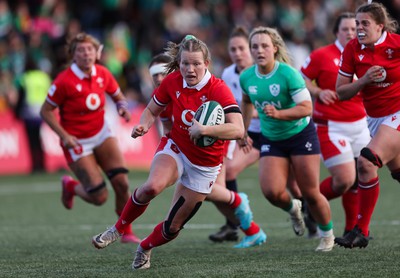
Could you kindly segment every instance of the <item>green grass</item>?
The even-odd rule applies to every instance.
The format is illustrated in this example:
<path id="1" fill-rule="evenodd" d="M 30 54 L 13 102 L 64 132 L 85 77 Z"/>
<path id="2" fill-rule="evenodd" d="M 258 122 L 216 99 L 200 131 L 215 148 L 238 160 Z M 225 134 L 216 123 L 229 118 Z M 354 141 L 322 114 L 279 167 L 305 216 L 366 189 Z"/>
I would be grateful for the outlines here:
<path id="1" fill-rule="evenodd" d="M 91 244 L 91 237 L 115 222 L 113 194 L 103 207 L 95 207 L 87 204 L 77 198 L 74 208 L 70 211 L 63 209 L 60 200 L 60 174 L 38 174 L 27 176 L 0 177 L 0 277 L 126 277 L 130 276 L 153 277 L 400 277 L 400 223 L 399 210 L 400 184 L 391 179 L 386 169 L 381 171 L 381 194 L 371 224 L 371 232 L 374 238 L 366 249 L 347 250 L 337 247 L 331 252 L 324 254 L 314 252 L 319 240 L 295 237 L 286 213 L 270 205 L 262 196 L 257 179 L 257 167 L 246 170 L 240 177 L 239 182 L 240 189 L 249 195 L 255 219 L 268 235 L 267 243 L 259 247 L 242 250 L 232 249 L 232 243 L 214 244 L 208 240 L 208 235 L 217 230 L 224 220 L 211 203 L 204 203 L 197 215 L 189 222 L 176 240 L 153 250 L 152 257 L 152 267 L 145 271 L 132 272 L 130 267 L 136 245 L 130 245 L 117 243 L 103 250 L 96 250 Z M 169 188 L 153 201 L 144 215 L 135 222 L 134 229 L 141 238 L 148 235 L 156 224 L 166 216 L 174 188 Z M 331 203 L 336 236 L 343 232 L 343 212 L 339 198 Z M 139 172 L 130 172 L 131 189 L 145 180 L 147 173 Z M 323 171 L 321 175 L 325 177 L 327 172 Z"/>

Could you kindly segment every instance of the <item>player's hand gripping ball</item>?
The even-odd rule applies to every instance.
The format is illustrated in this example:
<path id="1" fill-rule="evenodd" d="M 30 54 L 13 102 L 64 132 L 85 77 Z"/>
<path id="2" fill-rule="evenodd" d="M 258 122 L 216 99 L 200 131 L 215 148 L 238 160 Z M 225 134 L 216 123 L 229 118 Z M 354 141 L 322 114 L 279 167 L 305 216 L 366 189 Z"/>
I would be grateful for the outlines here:
<path id="1" fill-rule="evenodd" d="M 214 101 L 207 101 L 200 106 L 195 113 L 194 117 L 200 124 L 210 126 L 219 125 L 225 123 L 225 115 L 222 106 L 218 102 Z M 206 136 L 199 137 L 196 142 L 196 146 L 205 147 L 213 145 L 218 139 L 212 137 Z"/>

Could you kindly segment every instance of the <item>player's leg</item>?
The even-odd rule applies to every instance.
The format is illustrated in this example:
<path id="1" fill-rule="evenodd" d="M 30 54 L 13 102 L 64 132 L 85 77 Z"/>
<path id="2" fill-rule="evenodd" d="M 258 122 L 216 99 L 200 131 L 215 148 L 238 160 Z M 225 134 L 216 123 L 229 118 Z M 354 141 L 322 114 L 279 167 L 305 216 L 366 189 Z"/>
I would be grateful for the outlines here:
<path id="1" fill-rule="evenodd" d="M 291 158 L 296 179 L 299 187 L 313 217 L 317 223 L 320 231 L 321 241 L 316 251 L 328 251 L 332 250 L 334 244 L 333 225 L 331 219 L 331 214 L 329 204 L 325 197 L 320 193 L 319 184 L 319 178 L 320 158 L 318 154 L 312 154 L 310 155 L 292 155 Z"/>
<path id="2" fill-rule="evenodd" d="M 293 229 L 296 235 L 300 236 L 304 234 L 305 226 L 303 216 L 301 210 L 301 200 L 293 199 L 292 198 L 287 190 L 287 184 L 289 173 L 290 163 L 289 159 L 285 157 L 273 156 L 261 156 L 259 164 L 259 178 L 262 192 L 271 204 L 284 210 L 290 214 Z"/>
<path id="3" fill-rule="evenodd" d="M 119 218 L 126 203 L 130 196 L 129 188 L 128 173 L 122 153 L 119 148 L 117 140 L 113 137 L 109 137 L 100 145 L 94 149 L 94 153 L 99 164 L 110 181 L 115 193 L 115 210 Z M 131 225 L 127 225 L 120 242 L 127 243 L 132 242 L 137 243 L 141 240 L 133 233 Z"/>

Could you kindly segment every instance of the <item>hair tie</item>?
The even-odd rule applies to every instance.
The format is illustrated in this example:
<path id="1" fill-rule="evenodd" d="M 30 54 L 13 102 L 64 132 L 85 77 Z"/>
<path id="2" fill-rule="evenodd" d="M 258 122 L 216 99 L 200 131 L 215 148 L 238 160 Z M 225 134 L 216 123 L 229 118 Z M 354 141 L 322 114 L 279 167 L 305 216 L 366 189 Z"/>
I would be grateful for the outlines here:
<path id="1" fill-rule="evenodd" d="M 193 35 L 189 35 L 191 34 L 187 35 L 186 35 L 184 39 L 185 41 L 188 40 L 197 40 L 197 38 Z"/>

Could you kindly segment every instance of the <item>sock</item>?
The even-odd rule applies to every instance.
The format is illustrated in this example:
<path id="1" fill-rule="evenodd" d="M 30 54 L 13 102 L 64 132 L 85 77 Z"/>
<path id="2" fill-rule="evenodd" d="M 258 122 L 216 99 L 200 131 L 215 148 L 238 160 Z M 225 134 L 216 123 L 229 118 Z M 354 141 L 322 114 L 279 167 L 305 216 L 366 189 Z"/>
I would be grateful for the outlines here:
<path id="1" fill-rule="evenodd" d="M 253 221 L 252 221 L 249 228 L 245 230 L 242 229 L 242 231 L 247 235 L 245 236 L 250 236 L 255 234 L 259 232 L 260 231 L 260 227 Z"/>
<path id="2" fill-rule="evenodd" d="M 68 192 L 73 193 L 71 194 L 76 195 L 75 191 L 75 187 L 80 183 L 77 180 L 73 179 L 71 179 L 71 181 L 70 179 L 66 185 Z"/>
<path id="3" fill-rule="evenodd" d="M 285 208 L 282 209 L 285 210 L 287 212 L 292 213 L 293 211 L 293 201 L 291 198 L 289 206 Z"/>
<path id="4" fill-rule="evenodd" d="M 329 221 L 329 223 L 325 225 L 319 224 L 318 225 L 319 233 L 321 237 L 328 237 L 333 236 L 333 222 L 331 221 Z"/>
<path id="5" fill-rule="evenodd" d="M 144 204 L 140 204 L 137 200 L 135 196 L 137 189 L 136 189 L 125 205 L 125 206 L 121 214 L 121 215 L 115 225 L 115 226 L 119 233 L 123 234 L 128 225 L 129 226 L 130 226 L 132 222 L 142 214 L 144 213 L 144 212 L 147 208 L 149 204 L 149 203 Z"/>
<path id="6" fill-rule="evenodd" d="M 329 200 L 339 197 L 341 194 L 336 193 L 332 188 L 332 177 L 330 176 L 321 182 L 320 187 L 320 192 Z"/>
<path id="7" fill-rule="evenodd" d="M 226 188 L 230 190 L 231 191 L 237 192 L 237 181 L 235 178 L 234 180 L 226 181 Z"/>
<path id="8" fill-rule="evenodd" d="M 163 228 L 164 222 L 160 222 L 154 229 L 153 232 L 140 243 L 140 245 L 144 250 L 148 250 L 158 246 L 165 244 L 174 239 L 178 236 L 179 232 L 172 236 L 168 236 L 163 232 Z"/>
<path id="9" fill-rule="evenodd" d="M 236 208 L 240 205 L 241 201 L 242 201 L 239 195 L 238 194 L 238 193 L 231 191 L 231 199 L 229 203 L 231 208 L 235 209 Z"/>
<path id="10" fill-rule="evenodd" d="M 358 192 L 359 196 L 359 212 L 357 225 L 361 230 L 364 236 L 369 236 L 369 226 L 372 215 L 378 199 L 379 195 L 380 186 L 378 177 L 377 177 L 365 183 L 359 181 L 359 188 Z"/>
<path id="11" fill-rule="evenodd" d="M 345 215 L 345 231 L 350 231 L 354 228 L 357 223 L 357 217 L 359 204 L 359 200 L 358 191 L 356 190 L 350 189 L 342 195 L 342 205 L 344 209 Z"/>
<path id="12" fill-rule="evenodd" d="M 125 229 L 123 233 L 124 234 L 131 234 L 133 233 L 132 229 L 132 225 L 126 225 Z M 116 211 L 117 215 L 120 217 L 122 213 L 121 211 Z"/>

